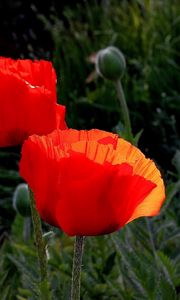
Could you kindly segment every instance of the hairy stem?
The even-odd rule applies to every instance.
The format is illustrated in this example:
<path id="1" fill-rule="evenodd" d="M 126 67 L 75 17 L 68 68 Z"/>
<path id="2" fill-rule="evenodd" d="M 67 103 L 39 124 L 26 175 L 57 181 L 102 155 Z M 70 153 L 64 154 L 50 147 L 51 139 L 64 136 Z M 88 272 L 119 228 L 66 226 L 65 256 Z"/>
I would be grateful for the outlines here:
<path id="1" fill-rule="evenodd" d="M 71 296 L 71 300 L 80 300 L 80 289 L 81 271 L 82 261 L 84 242 L 84 237 L 82 236 L 76 236 L 76 238 L 74 248 L 73 266 L 72 275 L 72 281 Z"/>
<path id="2" fill-rule="evenodd" d="M 41 222 L 39 215 L 36 209 L 34 197 L 32 190 L 29 188 L 30 201 L 32 218 L 33 223 L 35 240 L 36 244 L 38 257 L 40 272 L 40 284 L 41 300 L 47 300 L 51 299 L 50 294 L 49 288 L 49 284 L 47 280 L 47 263 L 46 250 L 46 246 L 43 237 Z"/>

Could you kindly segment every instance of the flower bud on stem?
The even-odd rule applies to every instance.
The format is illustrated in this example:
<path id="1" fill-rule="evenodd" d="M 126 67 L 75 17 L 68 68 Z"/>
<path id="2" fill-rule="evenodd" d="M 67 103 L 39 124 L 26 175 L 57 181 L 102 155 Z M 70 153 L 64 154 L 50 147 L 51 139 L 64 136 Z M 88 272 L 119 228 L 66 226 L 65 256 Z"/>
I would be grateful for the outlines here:
<path id="1" fill-rule="evenodd" d="M 124 125 L 126 130 L 126 134 L 125 138 L 131 142 L 133 143 L 134 141 L 132 133 L 129 111 L 127 105 L 123 90 L 121 83 L 121 79 L 125 72 L 126 68 L 126 63 L 125 58 L 122 52 L 117 48 L 113 46 L 108 47 L 101 50 L 97 53 L 96 66 L 96 70 L 98 74 L 106 79 L 113 81 L 115 84 L 117 95 L 121 108 L 122 112 L 122 116 L 124 120 Z"/>
<path id="2" fill-rule="evenodd" d="M 84 242 L 84 237 L 82 236 L 76 236 L 76 238 L 74 248 L 73 266 L 72 275 L 72 281 L 71 296 L 71 300 L 80 300 L 80 289 L 81 271 L 82 261 Z"/>
<path id="3" fill-rule="evenodd" d="M 47 280 L 47 259 L 46 254 L 45 243 L 43 239 L 42 229 L 41 225 L 41 221 L 38 213 L 37 212 L 35 204 L 34 197 L 32 190 L 29 188 L 30 201 L 32 217 L 33 224 L 34 230 L 35 239 L 37 250 L 38 257 L 40 270 L 40 278 L 41 276 L 40 286 L 41 300 L 51 300 L 49 288 L 49 284 Z"/>

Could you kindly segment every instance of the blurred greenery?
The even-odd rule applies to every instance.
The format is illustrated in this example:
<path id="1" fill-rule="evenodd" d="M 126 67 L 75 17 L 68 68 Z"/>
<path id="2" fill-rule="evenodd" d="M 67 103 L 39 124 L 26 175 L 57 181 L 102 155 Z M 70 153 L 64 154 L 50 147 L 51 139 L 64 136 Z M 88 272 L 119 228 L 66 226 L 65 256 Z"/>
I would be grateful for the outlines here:
<path id="1" fill-rule="evenodd" d="M 94 127 L 111 130 L 119 123 L 119 109 L 113 84 L 100 78 L 98 78 L 88 85 L 85 80 L 95 67 L 87 59 L 94 53 L 110 45 L 115 45 L 124 53 L 127 63 L 127 70 L 123 83 L 130 111 L 134 134 L 143 128 L 145 133 L 141 140 L 141 147 L 164 167 L 172 167 L 168 164 L 176 148 L 180 147 L 179 135 L 180 105 L 179 91 L 180 81 L 179 53 L 180 45 L 180 10 L 179 1 L 175 0 L 171 1 L 120 1 L 106 1 L 99 5 L 94 1 L 93 6 L 91 1 L 87 1 L 82 4 L 77 4 L 76 9 L 65 7 L 63 12 L 64 22 L 59 18 L 57 10 L 48 19 L 39 13 L 39 17 L 51 34 L 55 45 L 53 58 L 59 80 L 58 89 L 59 101 L 66 104 L 68 112 L 67 116 L 69 126 L 79 128 L 90 128 Z"/>
<path id="2" fill-rule="evenodd" d="M 81 129 L 98 128 L 111 131 L 119 131 L 122 127 L 121 112 L 117 101 L 113 83 L 96 76 L 91 82 L 87 83 L 87 79 L 94 70 L 94 65 L 90 63 L 90 57 L 101 49 L 111 45 L 119 47 L 126 57 L 127 65 L 127 70 L 122 82 L 130 111 L 134 136 L 143 128 L 139 146 L 146 155 L 154 159 L 161 169 L 167 185 L 167 198 L 160 215 L 151 219 L 142 218 L 128 225 L 119 232 L 107 236 L 87 238 L 85 244 L 82 279 L 82 300 L 94 299 L 99 300 L 171 300 L 180 299 L 180 162 L 180 141 L 179 137 L 180 119 L 180 13 L 179 0 L 148 0 L 120 1 L 116 0 L 92 1 L 76 2 L 73 6 L 64 4 L 62 9 L 58 9 L 55 0 L 48 16 L 42 13 L 41 9 L 33 3 L 34 16 L 50 36 L 53 50 L 52 55 L 58 78 L 58 100 L 67 106 L 67 120 L 69 127 Z M 12 209 L 12 195 L 18 183 L 22 181 L 18 175 L 19 147 L 0 150 L 0 282 L 1 300 L 12 300 L 39 299 L 37 259 L 32 233 L 29 240 L 24 241 L 24 219 Z M 43 231 L 53 230 L 55 234 L 47 243 L 49 273 L 54 299 L 69 299 L 73 246 L 73 239 L 69 238 L 58 230 L 50 228 L 44 223 Z M 29 47 L 29 57 L 33 57 L 33 47 Z"/>

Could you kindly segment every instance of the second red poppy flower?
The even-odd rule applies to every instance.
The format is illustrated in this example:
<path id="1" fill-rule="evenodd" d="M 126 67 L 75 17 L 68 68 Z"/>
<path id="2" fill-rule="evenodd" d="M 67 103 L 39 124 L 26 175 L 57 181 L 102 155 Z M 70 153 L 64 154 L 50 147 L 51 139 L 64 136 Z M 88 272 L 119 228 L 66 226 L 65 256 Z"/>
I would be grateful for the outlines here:
<path id="1" fill-rule="evenodd" d="M 22 150 L 22 158 L 20 164 L 20 174 L 27 181 L 34 193 L 36 202 L 37 209 L 43 220 L 53 225 L 62 228 L 69 236 L 78 235 L 97 235 L 109 233 L 117 230 L 129 222 L 141 216 L 152 216 L 158 213 L 165 197 L 164 186 L 160 173 L 153 162 L 145 157 L 142 152 L 132 145 L 114 134 L 98 130 L 83 131 L 69 130 L 57 130 L 48 135 L 40 137 L 35 135 L 31 136 L 24 144 Z"/>
<path id="2" fill-rule="evenodd" d="M 47 61 L 15 60 L 7 58 L 0 58 L 0 147 L 13 146 L 20 144 L 22 144 L 27 137 L 32 134 L 46 134 L 58 128 L 62 129 L 66 129 L 65 116 L 65 107 L 57 104 L 56 101 L 56 75 L 51 63 Z"/>

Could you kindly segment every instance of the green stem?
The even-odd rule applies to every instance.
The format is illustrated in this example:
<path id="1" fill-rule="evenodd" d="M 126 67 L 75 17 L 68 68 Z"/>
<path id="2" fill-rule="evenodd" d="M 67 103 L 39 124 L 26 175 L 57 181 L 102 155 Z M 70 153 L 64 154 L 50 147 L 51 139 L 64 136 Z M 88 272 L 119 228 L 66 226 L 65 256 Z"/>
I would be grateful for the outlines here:
<path id="1" fill-rule="evenodd" d="M 81 271 L 82 261 L 84 242 L 84 237 L 82 236 L 76 236 L 76 238 L 74 248 L 73 266 L 72 275 L 72 281 L 71 296 L 71 300 L 80 300 L 80 289 Z"/>
<path id="2" fill-rule="evenodd" d="M 124 124 L 126 129 L 127 135 L 127 139 L 131 142 L 133 142 L 133 137 L 132 133 L 131 124 L 129 113 L 128 107 L 126 101 L 124 93 L 120 79 L 115 82 L 115 83 L 117 94 L 118 99 L 121 107 L 122 113 L 124 120 Z"/>
<path id="3" fill-rule="evenodd" d="M 41 222 L 38 212 L 37 212 L 33 193 L 31 189 L 29 188 L 30 201 L 32 217 L 35 239 L 37 250 L 38 257 L 40 270 L 40 284 L 41 300 L 49 300 L 50 298 L 49 285 L 47 279 L 47 263 L 46 250 L 46 246 L 43 237 Z"/>

